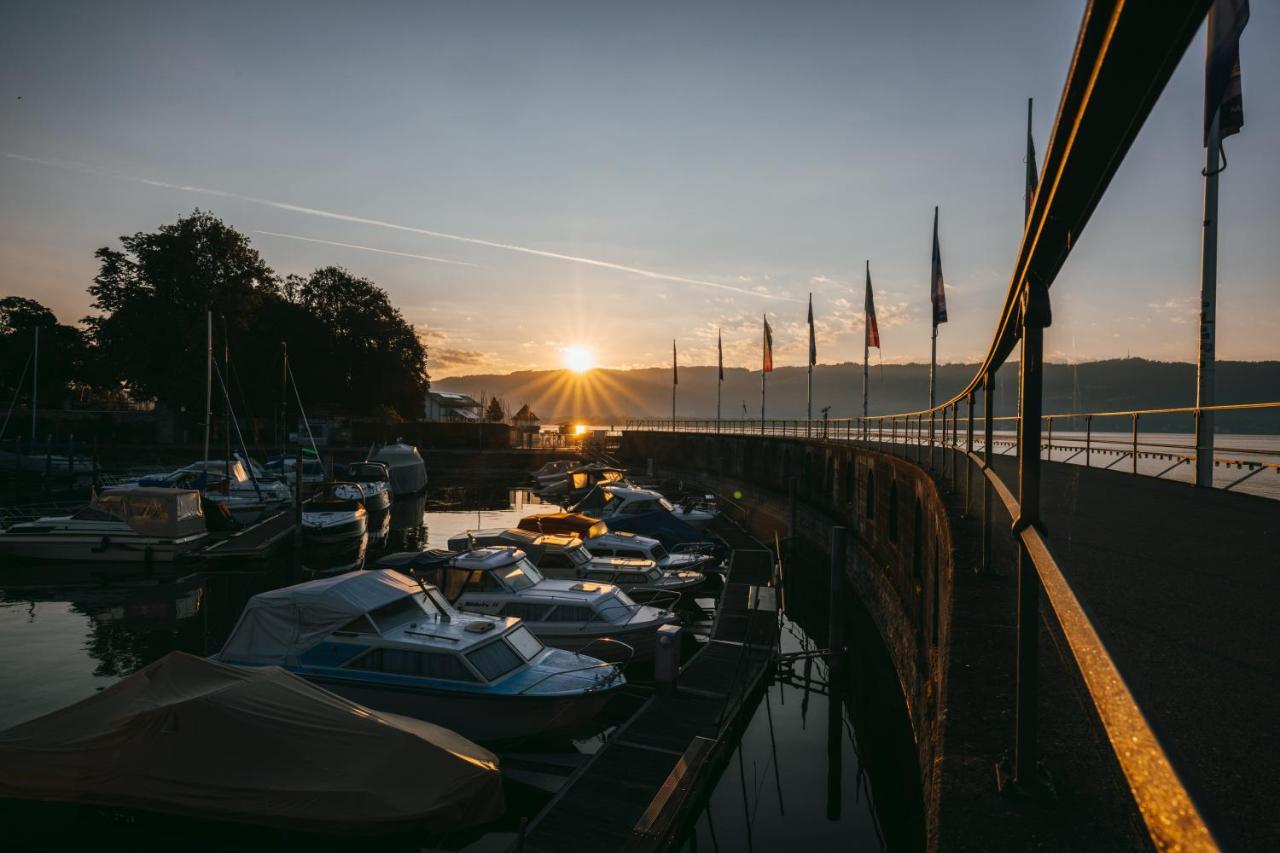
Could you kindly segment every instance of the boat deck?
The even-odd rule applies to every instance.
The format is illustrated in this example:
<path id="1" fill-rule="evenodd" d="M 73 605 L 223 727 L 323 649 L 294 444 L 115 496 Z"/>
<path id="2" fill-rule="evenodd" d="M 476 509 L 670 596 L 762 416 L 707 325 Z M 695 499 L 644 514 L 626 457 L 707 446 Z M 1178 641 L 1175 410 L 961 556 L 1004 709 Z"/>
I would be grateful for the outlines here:
<path id="1" fill-rule="evenodd" d="M 726 582 L 718 603 L 711 638 L 684 666 L 674 690 L 660 692 L 650 698 L 572 778 L 527 829 L 522 846 L 518 840 L 512 849 L 530 851 L 656 850 L 675 839 L 693 816 L 699 795 L 709 787 L 718 765 L 729 757 L 738 726 L 750 718 L 776 650 L 778 617 L 773 588 L 774 555 L 729 522 L 719 522 L 714 529 L 732 548 Z"/>

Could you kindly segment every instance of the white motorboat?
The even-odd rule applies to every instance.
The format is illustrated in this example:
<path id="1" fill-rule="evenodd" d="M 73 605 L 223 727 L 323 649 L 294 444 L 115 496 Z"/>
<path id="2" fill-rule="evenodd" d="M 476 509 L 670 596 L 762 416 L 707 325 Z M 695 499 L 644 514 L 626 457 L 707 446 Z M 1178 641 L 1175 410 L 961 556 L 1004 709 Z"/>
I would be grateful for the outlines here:
<path id="1" fill-rule="evenodd" d="M 417 448 L 399 439 L 395 442 L 384 446 L 369 457 L 369 461 L 384 463 L 389 471 L 392 495 L 397 498 L 420 493 L 426 490 L 427 480 L 425 464 Z"/>
<path id="2" fill-rule="evenodd" d="M 464 613 L 451 606 L 436 588 L 388 569 L 344 574 L 254 595 L 215 660 L 240 665 L 276 665 L 368 707 L 423 719 L 477 741 L 500 742 L 542 735 L 572 733 L 593 719 L 613 693 L 626 683 L 620 668 L 588 656 L 545 647 L 520 619 Z"/>
<path id="3" fill-rule="evenodd" d="M 519 529 L 535 532 L 577 536 L 593 557 L 621 557 L 654 561 L 657 566 L 665 570 L 695 570 L 705 572 L 715 566 L 719 559 L 715 544 L 711 541 L 682 544 L 669 550 L 657 539 L 629 532 L 610 530 L 607 522 L 578 513 L 560 513 L 526 515 L 518 524 Z"/>
<path id="4" fill-rule="evenodd" d="M 664 571 L 650 560 L 615 557 L 594 557 L 583 545 L 581 540 L 572 536 L 541 534 L 515 528 L 469 531 L 448 541 L 449 550 L 464 551 L 483 546 L 510 546 L 520 548 L 540 571 L 549 577 L 583 579 L 616 585 L 626 590 L 659 590 L 683 593 L 692 591 L 703 585 L 706 579 L 702 572 L 690 570 Z"/>
<path id="5" fill-rule="evenodd" d="M 303 502 L 301 509 L 303 553 L 302 564 L 309 571 L 320 574 L 336 574 L 362 568 L 368 544 L 368 515 L 363 503 L 363 492 L 359 484 L 348 482 L 330 482 L 322 484 L 314 496 Z"/>
<path id="6" fill-rule="evenodd" d="M 670 609 L 653 606 L 654 600 L 637 605 L 616 585 L 571 579 L 545 578 L 521 550 L 514 547 L 484 547 L 461 553 L 437 550 L 390 555 L 379 560 L 378 568 L 393 568 L 425 581 L 438 588 L 455 607 L 465 611 L 520 618 L 545 644 L 573 651 L 583 651 L 590 647 L 593 654 L 615 661 L 613 642 L 625 645 L 623 659 L 642 661 L 653 658 L 658 627 L 679 621 Z M 679 593 L 669 594 L 672 605 L 679 599 Z"/>
<path id="7" fill-rule="evenodd" d="M 365 509 L 368 515 L 368 526 L 370 542 L 377 543 L 385 540 L 391 526 L 391 510 L 392 498 L 390 478 L 388 467 L 383 463 L 366 461 L 347 465 L 347 479 L 358 484 L 362 490 Z"/>
<path id="8" fill-rule="evenodd" d="M 259 479 L 250 475 L 239 458 L 231 460 L 211 460 L 207 463 L 196 462 L 168 473 L 148 475 L 133 481 L 107 486 L 104 492 L 140 487 L 163 487 L 201 490 L 207 500 L 225 506 L 235 520 L 242 524 L 249 524 L 292 505 L 292 495 L 288 486 L 277 478 L 271 477 Z"/>
<path id="9" fill-rule="evenodd" d="M 154 487 L 135 487 L 103 493 L 97 496 L 86 506 L 67 516 L 46 517 L 12 526 L 0 533 L 0 556 L 16 560 L 72 561 L 93 563 L 170 562 L 204 544 L 208 536 L 197 490 Z"/>

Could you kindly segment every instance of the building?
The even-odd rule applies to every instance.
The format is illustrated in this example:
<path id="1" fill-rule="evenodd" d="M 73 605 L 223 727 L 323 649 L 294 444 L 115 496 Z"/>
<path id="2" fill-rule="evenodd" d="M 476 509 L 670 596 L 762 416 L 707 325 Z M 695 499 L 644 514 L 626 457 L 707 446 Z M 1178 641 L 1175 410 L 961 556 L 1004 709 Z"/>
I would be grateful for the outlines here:
<path id="1" fill-rule="evenodd" d="M 514 427 L 519 431 L 539 432 L 540 428 L 540 419 L 527 404 L 523 404 L 511 420 Z"/>
<path id="2" fill-rule="evenodd" d="M 426 396 L 424 420 L 430 422 L 479 422 L 482 418 L 481 404 L 472 398 L 464 394 L 449 392 L 429 391 Z"/>

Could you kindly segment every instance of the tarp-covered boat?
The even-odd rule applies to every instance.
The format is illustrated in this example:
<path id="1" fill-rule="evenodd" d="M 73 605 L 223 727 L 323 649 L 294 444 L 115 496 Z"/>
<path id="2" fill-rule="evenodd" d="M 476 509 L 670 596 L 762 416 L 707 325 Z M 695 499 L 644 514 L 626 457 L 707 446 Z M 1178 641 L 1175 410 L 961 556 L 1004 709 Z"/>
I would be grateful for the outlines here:
<path id="1" fill-rule="evenodd" d="M 369 457 L 369 461 L 383 463 L 388 467 L 393 498 L 421 493 L 426 489 L 427 477 L 424 460 L 416 447 L 397 440 L 396 442 L 383 446 Z"/>
<path id="2" fill-rule="evenodd" d="M 315 832 L 351 834 L 381 834 L 419 828 L 445 831 L 499 818 L 505 807 L 496 756 L 453 732 L 425 722 L 364 708 L 276 667 L 239 668 L 175 652 L 96 695 L 58 711 L 0 732 L 0 799 L 99 805 Z"/>

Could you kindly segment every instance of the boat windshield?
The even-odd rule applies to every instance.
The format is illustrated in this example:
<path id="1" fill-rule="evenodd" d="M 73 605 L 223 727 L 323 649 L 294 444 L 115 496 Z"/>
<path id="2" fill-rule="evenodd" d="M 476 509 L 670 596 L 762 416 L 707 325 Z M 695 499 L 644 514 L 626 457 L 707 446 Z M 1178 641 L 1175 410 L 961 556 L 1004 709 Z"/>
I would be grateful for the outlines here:
<path id="1" fill-rule="evenodd" d="M 647 579 L 655 582 L 663 579 L 664 573 L 661 569 L 655 567 L 645 570 L 644 574 Z"/>
<path id="2" fill-rule="evenodd" d="M 543 576 L 525 557 L 515 563 L 498 570 L 504 583 L 511 591 L 516 592 L 526 589 L 543 580 Z"/>
<path id="3" fill-rule="evenodd" d="M 519 654 L 509 645 L 500 638 L 468 653 L 466 657 L 487 681 L 493 681 L 522 666 L 524 662 Z M 528 631 L 521 626 L 520 630 Z"/>
<path id="4" fill-rule="evenodd" d="M 403 625 L 422 620 L 426 616 L 438 615 L 439 610 L 435 603 L 426 597 L 425 592 L 415 594 L 408 594 L 372 610 L 369 614 L 380 633 L 385 634 Z"/>
<path id="5" fill-rule="evenodd" d="M 657 543 L 650 549 L 651 559 L 658 560 L 665 559 L 668 555 L 668 553 L 664 546 L 659 543 Z"/>
<path id="6" fill-rule="evenodd" d="M 590 564 L 592 557 L 591 553 L 583 546 L 579 545 L 578 547 L 571 549 L 568 553 L 575 566 L 580 566 Z"/>
<path id="7" fill-rule="evenodd" d="M 516 649 L 526 661 L 530 661 L 540 653 L 544 647 L 542 643 L 524 626 L 518 626 L 507 635 L 507 639 Z"/>
<path id="8" fill-rule="evenodd" d="M 627 621 L 636 609 L 634 601 L 620 591 L 614 594 L 600 599 L 597 605 L 597 612 L 608 621 L 612 623 L 622 623 Z"/>

